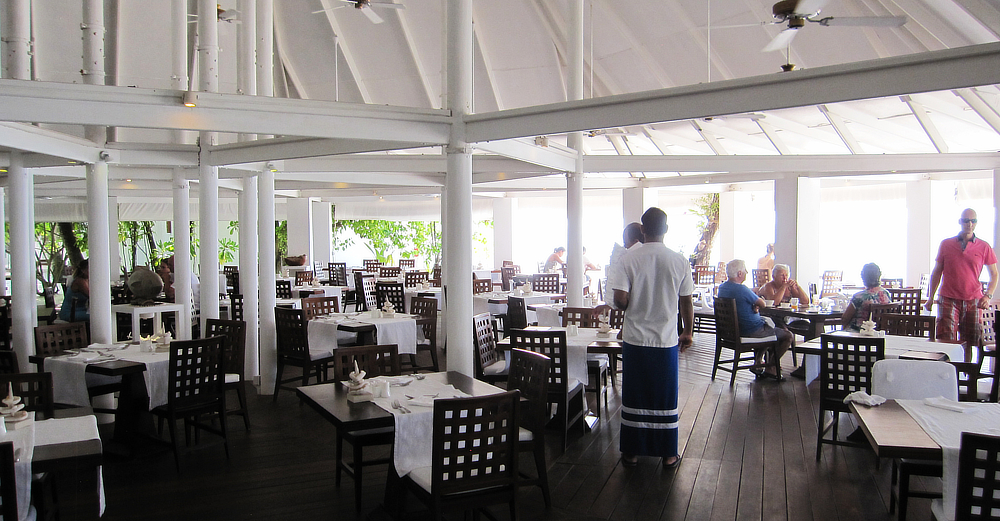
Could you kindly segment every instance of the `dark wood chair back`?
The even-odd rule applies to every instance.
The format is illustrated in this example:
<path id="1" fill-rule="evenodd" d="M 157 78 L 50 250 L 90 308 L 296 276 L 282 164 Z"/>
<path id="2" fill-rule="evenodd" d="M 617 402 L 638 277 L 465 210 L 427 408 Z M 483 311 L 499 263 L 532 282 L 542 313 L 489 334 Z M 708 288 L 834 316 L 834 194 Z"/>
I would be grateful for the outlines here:
<path id="1" fill-rule="evenodd" d="M 442 271 L 441 267 L 434 267 L 431 280 L 432 284 L 436 287 L 442 287 Z"/>
<path id="2" fill-rule="evenodd" d="M 300 286 L 312 283 L 314 279 L 314 274 L 310 271 L 301 270 L 295 272 L 295 286 Z"/>
<path id="3" fill-rule="evenodd" d="M 276 347 L 279 355 L 299 360 L 310 361 L 308 342 L 308 322 L 305 318 L 302 310 L 278 307 L 274 308 L 277 343 Z"/>
<path id="4" fill-rule="evenodd" d="M 285 299 L 289 299 L 293 298 L 291 281 L 285 280 L 276 280 L 276 298 Z"/>
<path id="5" fill-rule="evenodd" d="M 532 277 L 532 290 L 544 293 L 560 293 L 560 288 L 559 273 L 555 273 L 551 274 L 537 274 Z"/>
<path id="6" fill-rule="evenodd" d="M 754 288 L 759 288 L 770 282 L 771 272 L 769 269 L 752 269 L 752 276 Z"/>
<path id="7" fill-rule="evenodd" d="M 611 309 L 609 317 L 609 326 L 613 328 L 619 329 L 623 327 L 624 323 L 625 311 L 618 309 Z"/>
<path id="8" fill-rule="evenodd" d="M 958 472 L 955 517 L 955 521 L 967 521 L 983 519 L 996 519 L 996 513 L 1000 508 L 1000 469 L 997 464 L 1000 459 L 1000 437 L 996 436 L 963 432 L 961 436 L 961 442 L 958 460 Z"/>
<path id="9" fill-rule="evenodd" d="M 409 271 L 405 273 L 405 287 L 415 287 L 423 283 L 428 281 L 429 273 L 425 271 Z"/>
<path id="10" fill-rule="evenodd" d="M 404 283 L 376 282 L 376 290 L 377 306 L 380 310 L 387 300 L 392 303 L 393 307 L 397 313 L 406 313 L 405 300 L 405 290 Z"/>
<path id="11" fill-rule="evenodd" d="M 509 296 L 507 300 L 507 321 L 506 325 L 508 330 L 513 329 L 522 329 L 528 327 L 525 300 L 520 297 Z"/>
<path id="12" fill-rule="evenodd" d="M 871 320 L 879 324 L 879 316 L 886 313 L 901 314 L 901 305 L 898 303 L 890 303 L 886 304 L 869 304 L 867 311 Z"/>
<path id="13" fill-rule="evenodd" d="M 904 313 L 890 313 L 886 312 L 878 315 L 878 329 L 885 332 L 889 335 L 907 336 L 914 337 L 933 338 L 935 334 L 936 319 L 934 316 L 920 315 L 912 315 Z"/>
<path id="14" fill-rule="evenodd" d="M 35 326 L 35 352 L 37 356 L 45 357 L 61 355 L 66 349 L 80 349 L 89 346 L 89 337 L 85 323 L 81 322 L 65 323 L 42 326 Z"/>
<path id="15" fill-rule="evenodd" d="M 225 275 L 227 288 L 225 288 L 228 294 L 241 294 L 239 271 L 235 269 L 229 272 L 229 268 L 237 268 L 234 266 L 225 266 L 226 270 L 224 274 Z"/>
<path id="16" fill-rule="evenodd" d="M 501 269 L 501 285 L 503 291 L 511 291 L 512 287 L 513 279 L 516 273 L 515 269 L 513 265 L 504 265 Z"/>
<path id="17" fill-rule="evenodd" d="M 549 392 L 554 393 L 564 393 L 568 392 L 569 382 L 566 337 L 566 331 L 532 331 L 517 329 L 512 329 L 510 336 L 511 349 L 522 349 L 542 354 L 550 358 L 551 362 L 549 376 Z"/>
<path id="18" fill-rule="evenodd" d="M 11 350 L 12 348 L 11 342 L 12 338 L 11 330 L 12 322 L 11 308 L 10 301 L 10 297 L 6 296 L 0 298 L 0 350 Z"/>
<path id="19" fill-rule="evenodd" d="M 892 288 L 894 289 L 903 287 L 903 278 L 883 278 L 880 282 L 881 286 L 887 289 Z"/>
<path id="20" fill-rule="evenodd" d="M 244 380 L 245 366 L 246 323 L 242 321 L 231 320 L 207 319 L 205 337 L 213 337 L 220 336 L 224 338 L 223 355 L 223 366 L 225 374 L 238 374 L 241 381 Z"/>
<path id="21" fill-rule="evenodd" d="M 222 400 L 224 396 L 224 365 L 223 346 L 225 342 L 225 336 L 215 336 L 201 339 L 171 342 L 170 351 L 168 381 L 168 402 L 166 408 L 170 410 L 182 410 L 203 407 Z"/>
<path id="22" fill-rule="evenodd" d="M 422 327 L 424 338 L 430 340 L 432 346 L 436 346 L 436 340 L 437 320 L 438 316 L 437 309 L 438 302 L 436 298 L 422 297 L 413 297 L 411 300 L 411 306 L 410 313 L 422 317 L 418 322 L 418 327 Z"/>
<path id="23" fill-rule="evenodd" d="M 492 281 L 487 279 L 474 279 L 473 282 L 473 294 L 477 294 L 488 293 L 492 291 Z"/>
<path id="24" fill-rule="evenodd" d="M 346 263 L 337 263 L 328 263 L 328 268 L 331 286 L 347 286 L 347 280 Z"/>
<path id="25" fill-rule="evenodd" d="M 402 269 L 414 269 L 415 265 L 416 259 L 408 258 L 403 258 L 398 260 L 398 267 Z"/>
<path id="26" fill-rule="evenodd" d="M 594 312 L 593 308 L 588 308 L 564 307 L 562 310 L 562 326 L 565 327 L 572 324 L 585 328 L 594 328 L 598 327 L 598 320 Z"/>
<path id="27" fill-rule="evenodd" d="M 494 332 L 492 319 L 490 313 L 481 313 L 473 317 L 474 329 L 475 355 L 474 366 L 475 378 L 479 379 L 483 379 L 484 375 L 484 368 L 488 367 L 500 359 L 496 346 L 496 338 Z"/>
<path id="28" fill-rule="evenodd" d="M 239 266 L 227 265 L 222 268 L 224 269 L 223 270 L 224 274 L 234 273 L 238 273 L 239 271 Z"/>
<path id="29" fill-rule="evenodd" d="M 244 321 L 244 302 L 242 294 L 235 293 L 229 295 L 230 299 L 230 319 L 238 321 Z"/>
<path id="30" fill-rule="evenodd" d="M 885 339 L 881 337 L 847 337 L 823 334 L 821 338 L 820 399 L 823 410 L 845 412 L 849 410 L 843 399 L 849 394 L 856 391 L 864 391 L 870 394 L 872 382 L 871 377 L 873 363 L 884 358 Z"/>
<path id="31" fill-rule="evenodd" d="M 364 271 L 374 274 L 378 274 L 379 269 L 382 265 L 382 262 L 376 259 L 363 259 L 363 265 Z"/>
<path id="32" fill-rule="evenodd" d="M 376 345 L 341 347 L 334 351 L 334 381 L 345 381 L 350 379 L 349 375 L 354 369 L 355 361 L 359 368 L 366 372 L 366 378 L 377 376 L 392 376 L 401 374 L 400 362 L 397 345 L 392 343 L 387 345 Z"/>
<path id="33" fill-rule="evenodd" d="M 379 278 L 398 278 L 401 272 L 401 268 L 397 267 L 387 266 L 381 266 L 378 271 Z"/>
<path id="34" fill-rule="evenodd" d="M 822 275 L 822 282 L 820 298 L 824 298 L 830 296 L 834 296 L 839 294 L 842 288 L 843 272 L 842 270 L 826 270 Z"/>
<path id="35" fill-rule="evenodd" d="M 317 297 L 303 298 L 301 302 L 301 308 L 304 314 L 306 320 L 311 320 L 317 317 L 329 315 L 335 313 L 339 313 L 339 298 L 335 296 L 330 297 Z"/>
<path id="36" fill-rule="evenodd" d="M 15 521 L 19 520 L 18 509 L 17 489 L 16 485 L 17 479 L 15 467 L 14 444 L 12 441 L 0 442 L 0 502 L 0 517 L 5 521 Z"/>
<path id="37" fill-rule="evenodd" d="M 0 350 L 0 374 L 16 374 L 20 372 L 16 352 L 12 350 Z"/>
<path id="38" fill-rule="evenodd" d="M 130 288 L 125 283 L 120 285 L 111 285 L 111 302 L 113 305 L 118 304 L 128 304 L 131 300 L 132 296 Z"/>
<path id="39" fill-rule="evenodd" d="M 698 285 L 711 285 L 715 283 L 715 271 L 711 266 L 705 265 L 695 265 L 693 275 L 694 283 Z"/>
<path id="40" fill-rule="evenodd" d="M 377 299 L 375 278 L 360 271 L 355 271 L 354 274 L 356 291 L 358 296 L 358 311 L 368 311 L 379 308 Z"/>
<path id="41" fill-rule="evenodd" d="M 8 374 L 0 375 L 0 388 L 5 397 L 11 385 L 15 395 L 21 397 L 26 411 L 34 411 L 42 413 L 50 419 L 53 415 L 54 405 L 52 373 L 46 372 L 32 373 Z"/>
<path id="42" fill-rule="evenodd" d="M 916 316 L 921 315 L 921 309 L 922 305 L 921 298 L 922 290 L 919 288 L 910 289 L 894 288 L 886 288 L 893 302 L 897 302 L 901 304 L 901 313 Z"/>
<path id="43" fill-rule="evenodd" d="M 520 419 L 522 427 L 534 433 L 539 433 L 543 431 L 548 420 L 549 410 L 547 402 L 549 377 L 551 360 L 543 354 L 521 349 L 511 349 L 510 354 L 511 358 L 507 388 L 509 390 L 519 390 L 523 399 Z"/>

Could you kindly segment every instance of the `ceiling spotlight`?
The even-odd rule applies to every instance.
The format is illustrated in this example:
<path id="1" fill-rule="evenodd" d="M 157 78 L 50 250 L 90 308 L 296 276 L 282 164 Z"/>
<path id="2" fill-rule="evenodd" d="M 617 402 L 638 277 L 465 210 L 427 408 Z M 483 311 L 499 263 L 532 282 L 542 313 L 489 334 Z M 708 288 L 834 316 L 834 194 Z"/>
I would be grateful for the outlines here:
<path id="1" fill-rule="evenodd" d="M 128 178 L 124 180 L 128 183 L 131 183 L 132 181 L 132 179 Z"/>
<path id="2" fill-rule="evenodd" d="M 189 107 L 197 107 L 198 93 L 195 91 L 185 91 L 182 96 L 182 102 L 184 106 Z"/>

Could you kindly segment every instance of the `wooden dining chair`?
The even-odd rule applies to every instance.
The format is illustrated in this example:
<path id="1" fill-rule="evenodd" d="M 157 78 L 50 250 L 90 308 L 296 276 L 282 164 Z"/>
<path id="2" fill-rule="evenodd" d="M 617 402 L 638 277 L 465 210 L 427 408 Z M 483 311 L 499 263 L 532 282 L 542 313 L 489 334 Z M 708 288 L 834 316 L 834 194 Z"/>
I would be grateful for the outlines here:
<path id="1" fill-rule="evenodd" d="M 16 374 L 20 372 L 16 352 L 12 350 L 0 350 L 0 374 Z"/>
<path id="2" fill-rule="evenodd" d="M 583 383 L 569 376 L 568 369 L 569 365 L 565 331 L 533 331 L 516 329 L 511 331 L 510 340 L 511 349 L 523 349 L 542 354 L 550 358 L 548 403 L 557 405 L 557 409 L 554 421 L 561 434 L 563 451 L 567 449 L 569 431 L 574 427 L 578 427 L 585 433 L 586 425 L 584 419 L 587 408 Z"/>
<path id="3" fill-rule="evenodd" d="M 560 293 L 560 275 L 556 273 L 549 274 L 542 273 L 536 274 L 532 277 L 532 290 L 535 291 L 545 293 Z"/>
<path id="4" fill-rule="evenodd" d="M 735 299 L 720 297 L 715 299 L 715 306 L 714 310 L 716 331 L 716 349 L 711 378 L 714 380 L 718 370 L 726 371 L 731 373 L 730 387 L 734 384 L 737 372 L 744 369 L 763 368 L 769 364 L 774 366 L 775 370 L 780 374 L 780 361 L 775 354 L 779 344 L 776 336 L 761 338 L 741 337 Z M 764 364 L 757 363 L 757 352 L 768 351 Z M 723 358 L 723 350 L 732 351 L 732 358 Z"/>
<path id="5" fill-rule="evenodd" d="M 356 306 L 356 311 L 367 311 L 379 308 L 377 300 L 375 281 L 374 277 L 366 275 L 360 271 L 354 271 L 356 297 L 357 301 Z"/>
<path id="6" fill-rule="evenodd" d="M 336 460 L 335 485 L 339 489 L 342 479 L 342 474 L 346 472 L 354 481 L 356 512 L 361 512 L 363 471 L 364 467 L 390 463 L 391 459 L 387 457 L 364 460 L 364 447 L 392 445 L 395 429 L 391 426 L 356 430 L 337 429 L 336 438 Z M 397 344 L 371 345 L 338 348 L 334 353 L 334 381 L 348 381 L 356 363 L 359 369 L 366 372 L 366 378 L 381 376 L 392 376 L 401 374 L 400 362 Z M 345 442 L 351 445 L 353 457 L 349 464 L 344 458 L 342 446 Z"/>
<path id="7" fill-rule="evenodd" d="M 527 319 L 527 312 L 524 298 L 520 297 L 509 296 L 507 299 L 507 311 L 506 326 L 508 334 L 511 329 L 523 329 L 529 326 Z"/>
<path id="8" fill-rule="evenodd" d="M 513 279 L 516 273 L 514 265 L 506 265 L 501 268 L 501 289 L 504 291 L 511 291 L 513 288 Z"/>
<path id="9" fill-rule="evenodd" d="M 715 281 L 715 276 L 716 270 L 707 265 L 695 265 L 693 275 L 695 285 L 708 286 L 714 285 Z"/>
<path id="10" fill-rule="evenodd" d="M 878 304 L 872 303 L 867 305 L 867 311 L 870 320 L 875 321 L 877 326 L 880 320 L 879 317 L 883 314 L 889 313 L 894 314 L 900 314 L 901 310 L 901 305 L 898 303 Z M 862 310 L 858 311 L 862 313 Z"/>
<path id="11" fill-rule="evenodd" d="M 294 390 L 294 387 L 282 385 L 300 380 L 302 385 L 308 385 L 310 377 L 315 377 L 316 383 L 325 382 L 328 378 L 328 369 L 334 358 L 332 353 L 316 354 L 310 353 L 308 338 L 308 323 L 302 310 L 277 307 L 274 309 L 277 346 L 276 376 L 273 401 L 277 401 L 279 389 Z M 287 365 L 302 367 L 302 376 L 282 379 L 284 368 Z"/>
<path id="12" fill-rule="evenodd" d="M 14 521 L 19 519 L 18 507 L 17 480 L 17 474 L 15 466 L 14 443 L 13 441 L 0 442 L 0 502 L 0 516 L 5 521 L 9 520 Z"/>
<path id="13" fill-rule="evenodd" d="M 405 286 L 409 288 L 418 286 L 428 281 L 429 276 L 428 272 L 424 271 L 407 271 L 404 275 L 404 280 Z"/>
<path id="14" fill-rule="evenodd" d="M 13 388 L 14 395 L 21 397 L 25 411 L 40 413 L 46 418 L 52 418 L 54 413 L 54 393 L 52 373 L 46 372 L 33 373 L 0 374 L 0 386 L 5 394 L 9 387 Z"/>
<path id="15" fill-rule="evenodd" d="M 237 294 L 241 293 L 240 282 L 240 278 L 239 271 L 238 270 L 234 271 L 228 272 L 225 273 L 226 285 L 225 292 L 227 295 L 236 293 Z"/>
<path id="16" fill-rule="evenodd" d="M 377 275 L 379 273 L 379 269 L 382 265 L 382 262 L 376 259 L 363 259 L 363 267 L 366 272 Z"/>
<path id="17" fill-rule="evenodd" d="M 330 274 L 330 284 L 334 286 L 339 286 L 343 287 L 348 285 L 346 267 L 346 263 L 330 262 L 332 263 L 328 263 L 328 270 Z"/>
<path id="18" fill-rule="evenodd" d="M 442 287 L 443 282 L 442 279 L 442 269 L 439 265 L 433 268 L 432 275 L 430 281 L 433 287 Z"/>
<path id="19" fill-rule="evenodd" d="M 418 315 L 417 326 L 422 329 L 423 339 L 416 344 L 417 356 L 422 351 L 429 351 L 431 362 L 431 366 L 417 366 L 415 355 L 411 364 L 413 370 L 427 370 L 436 372 L 440 370 L 438 361 L 437 346 L 438 302 L 436 298 L 422 297 L 412 297 L 410 313 Z"/>
<path id="20" fill-rule="evenodd" d="M 0 297 L 0 350 L 11 350 L 12 346 L 11 342 L 12 338 L 11 325 L 12 327 L 12 320 L 10 298 L 9 296 Z"/>
<path id="21" fill-rule="evenodd" d="M 380 266 L 378 272 L 378 278 L 398 278 L 401 272 L 401 268 L 397 267 L 387 266 Z"/>
<path id="22" fill-rule="evenodd" d="M 391 303 L 396 313 L 407 313 L 406 309 L 405 292 L 404 284 L 396 282 L 376 282 L 376 292 L 377 308 L 381 309 L 387 300 Z"/>
<path id="23" fill-rule="evenodd" d="M 493 329 L 493 323 L 489 313 L 481 313 L 473 317 L 475 350 L 474 369 L 474 378 L 493 384 L 507 381 L 508 375 L 507 362 L 502 353 L 496 348 L 496 336 Z"/>
<path id="24" fill-rule="evenodd" d="M 608 404 L 607 392 L 608 392 L 610 360 L 608 354 L 587 352 L 588 377 L 594 379 L 594 386 L 590 387 L 588 381 L 586 391 L 595 393 L 596 403 L 596 411 L 599 419 L 601 409 L 599 405 L 600 399 L 603 395 L 606 408 Z M 563 307 L 562 312 L 562 326 L 576 325 L 585 328 L 595 328 L 599 325 L 597 316 L 592 308 Z"/>
<path id="25" fill-rule="evenodd" d="M 414 269 L 415 267 L 416 259 L 410 258 L 401 258 L 398 262 L 398 267 L 402 269 Z"/>
<path id="26" fill-rule="evenodd" d="M 492 281 L 484 279 L 474 279 L 473 282 L 473 295 L 477 294 L 490 293 L 492 290 Z"/>
<path id="27" fill-rule="evenodd" d="M 244 299 L 242 294 L 229 294 L 230 306 L 229 316 L 231 320 L 244 321 Z"/>
<path id="28" fill-rule="evenodd" d="M 294 286 L 301 286 L 312 283 L 314 279 L 314 275 L 312 271 L 301 270 L 295 272 Z"/>
<path id="29" fill-rule="evenodd" d="M 880 280 L 880 284 L 883 288 L 890 289 L 890 288 L 894 289 L 903 288 L 903 278 L 883 278 Z"/>
<path id="30" fill-rule="evenodd" d="M 222 438 L 227 460 L 229 455 L 224 388 L 225 377 L 224 350 L 225 336 L 217 336 L 194 340 L 178 341 L 171 342 L 168 375 L 168 403 L 154 408 L 150 412 L 159 418 L 162 434 L 162 421 L 167 421 L 170 438 L 169 444 L 173 452 L 176 469 L 180 471 L 179 449 L 176 428 L 176 420 L 184 420 L 185 432 L 192 427 L 218 435 Z M 213 423 L 202 421 L 207 416 Z"/>
<path id="31" fill-rule="evenodd" d="M 339 298 L 335 296 L 327 297 L 318 296 L 316 297 L 303 298 L 301 302 L 301 308 L 307 321 L 316 318 L 340 312 L 339 303 Z"/>
<path id="32" fill-rule="evenodd" d="M 943 500 L 934 500 L 931 504 L 931 510 L 935 520 L 942 521 L 950 519 L 957 521 L 970 521 L 984 519 L 996 519 L 996 512 L 1000 510 L 1000 479 L 997 464 L 1000 459 L 1000 436 L 962 432 L 958 460 L 957 486 L 954 512 L 944 512 Z"/>
<path id="33" fill-rule="evenodd" d="M 545 427 L 549 418 L 548 393 L 548 385 L 551 360 L 542 354 L 520 349 L 512 349 L 509 354 L 511 361 L 507 389 L 520 391 L 521 407 L 518 424 L 519 428 L 518 445 L 520 452 L 532 452 L 536 469 L 536 477 L 532 478 L 521 472 L 518 481 L 518 486 L 540 486 L 546 508 L 552 507 L 547 476 L 547 466 L 545 452 Z"/>
<path id="34" fill-rule="evenodd" d="M 283 299 L 289 299 L 293 298 L 292 289 L 292 285 L 291 281 L 285 280 L 276 280 L 276 298 Z"/>
<path id="35" fill-rule="evenodd" d="M 771 273 L 770 269 L 752 269 L 752 277 L 754 289 L 758 289 L 762 287 L 770 281 Z"/>
<path id="36" fill-rule="evenodd" d="M 820 389 L 817 435 L 816 462 L 820 461 L 824 444 L 858 447 L 867 447 L 867 442 L 857 443 L 838 439 L 838 432 L 840 413 L 849 413 L 848 405 L 843 402 L 846 396 L 856 391 L 872 392 L 872 367 L 874 363 L 885 358 L 885 337 L 845 337 L 834 335 L 822 334 L 821 341 Z M 825 427 L 827 411 L 833 413 L 833 421 Z M 826 438 L 825 433 L 832 431 L 832 438 Z"/>
<path id="37" fill-rule="evenodd" d="M 432 519 L 442 519 L 443 513 L 451 511 L 467 512 L 474 511 L 474 519 L 480 518 L 478 512 L 493 504 L 508 503 L 510 519 L 517 520 L 518 438 L 519 391 L 510 391 L 496 394 L 463 398 L 440 399 L 434 400 L 432 442 L 432 465 L 428 468 L 417 468 L 400 479 L 405 491 L 409 491 L 430 509 Z M 405 501 L 400 497 L 396 518 L 401 519 Z M 487 517 L 494 518 L 487 511 Z"/>
<path id="38" fill-rule="evenodd" d="M 843 272 L 842 270 L 828 270 L 823 272 L 821 279 L 822 285 L 821 287 L 820 298 L 824 298 L 839 295 L 842 288 Z"/>
<path id="39" fill-rule="evenodd" d="M 901 288 L 886 288 L 892 301 L 901 305 L 901 313 L 920 317 L 922 309 L 922 290 L 919 288 L 911 288 L 907 289 Z"/>
<path id="40" fill-rule="evenodd" d="M 936 317 L 928 315 L 912 315 L 904 313 L 893 313 L 885 312 L 877 315 L 878 325 L 878 329 L 889 335 L 919 337 L 930 339 L 934 337 L 936 324 Z"/>
<path id="41" fill-rule="evenodd" d="M 210 319 L 206 319 L 206 328 L 205 337 L 222 336 L 225 340 L 223 348 L 224 386 L 225 391 L 235 391 L 237 395 L 238 405 L 236 409 L 226 409 L 228 415 L 242 415 L 246 431 L 250 430 L 249 410 L 247 400 L 247 388 L 248 384 L 245 374 L 245 364 L 246 326 L 245 322 L 237 320 Z"/>

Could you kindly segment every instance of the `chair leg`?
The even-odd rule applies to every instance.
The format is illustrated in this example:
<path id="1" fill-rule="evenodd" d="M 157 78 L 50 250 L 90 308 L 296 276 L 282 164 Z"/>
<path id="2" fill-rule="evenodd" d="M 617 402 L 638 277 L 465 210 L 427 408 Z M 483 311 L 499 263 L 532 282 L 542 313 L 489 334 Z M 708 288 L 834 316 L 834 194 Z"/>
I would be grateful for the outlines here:
<path id="1" fill-rule="evenodd" d="M 343 438 L 338 428 L 336 439 L 336 462 L 335 485 L 338 489 L 341 483 L 343 467 Z"/>
<path id="2" fill-rule="evenodd" d="M 909 491 L 909 483 L 910 477 L 909 472 L 900 472 L 898 483 L 898 521 L 905 521 Z"/>
<path id="3" fill-rule="evenodd" d="M 533 451 L 537 474 L 539 479 L 545 505 L 547 509 L 551 507 L 551 500 L 548 480 L 547 477 L 547 467 L 545 453 L 544 440 L 535 440 L 533 444 Z"/>
<path id="4" fill-rule="evenodd" d="M 362 501 L 362 473 L 363 445 L 357 442 L 354 446 L 354 456 L 353 465 L 354 469 L 355 497 L 356 512 L 360 513 Z"/>
<path id="5" fill-rule="evenodd" d="M 712 370 L 711 378 L 714 382 L 716 376 L 719 365 L 719 360 L 721 359 L 721 355 L 722 347 L 717 344 L 716 350 L 715 357 Z"/>
<path id="6" fill-rule="evenodd" d="M 816 443 L 816 460 L 818 463 L 821 459 L 822 452 L 822 441 L 824 432 L 823 429 L 825 410 L 820 407 L 819 416 L 817 430 L 818 431 Z"/>
<path id="7" fill-rule="evenodd" d="M 277 363 L 275 384 L 273 396 L 273 402 L 276 402 L 277 400 L 282 378 L 284 365 L 279 355 L 279 359 Z"/>
<path id="8" fill-rule="evenodd" d="M 430 347 L 430 352 L 432 363 L 434 373 L 440 371 L 439 366 L 438 356 L 436 344 L 432 343 Z"/>
<path id="9" fill-rule="evenodd" d="M 238 400 L 240 407 L 240 412 L 243 418 L 246 430 L 250 431 L 250 425 L 249 414 L 246 395 L 246 381 L 241 381 L 239 385 L 236 387 Z"/>
<path id="10" fill-rule="evenodd" d="M 895 513 L 895 506 L 897 497 L 898 471 L 898 463 L 896 459 L 893 459 L 892 464 L 891 474 L 890 493 L 889 514 Z"/>
<path id="11" fill-rule="evenodd" d="M 170 436 L 171 445 L 175 461 L 175 466 L 177 471 L 180 472 L 179 454 L 179 450 L 177 446 L 176 425 L 176 419 L 172 415 L 168 420 L 168 428 Z"/>
<path id="12" fill-rule="evenodd" d="M 219 418 L 225 453 L 228 461 L 230 458 L 230 454 L 228 442 L 228 436 L 226 415 L 225 401 L 221 399 L 219 407 Z"/>

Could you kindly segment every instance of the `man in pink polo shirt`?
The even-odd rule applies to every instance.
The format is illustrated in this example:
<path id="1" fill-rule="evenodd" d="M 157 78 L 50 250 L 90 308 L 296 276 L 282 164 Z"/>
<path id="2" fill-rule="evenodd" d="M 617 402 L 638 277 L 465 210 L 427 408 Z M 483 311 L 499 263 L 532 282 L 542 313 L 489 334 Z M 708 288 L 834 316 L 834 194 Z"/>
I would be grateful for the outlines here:
<path id="1" fill-rule="evenodd" d="M 944 341 L 978 342 L 980 333 L 979 320 L 980 310 L 987 308 L 992 300 L 998 277 L 997 258 L 991 246 L 974 234 L 977 222 L 977 213 L 971 209 L 965 209 L 960 217 L 961 232 L 955 237 L 946 239 L 941 242 L 929 285 L 925 307 L 928 311 L 933 307 L 935 292 L 938 288 L 938 307 L 936 339 Z M 979 278 L 984 266 L 988 269 L 990 278 L 988 286 L 984 294 Z"/>

